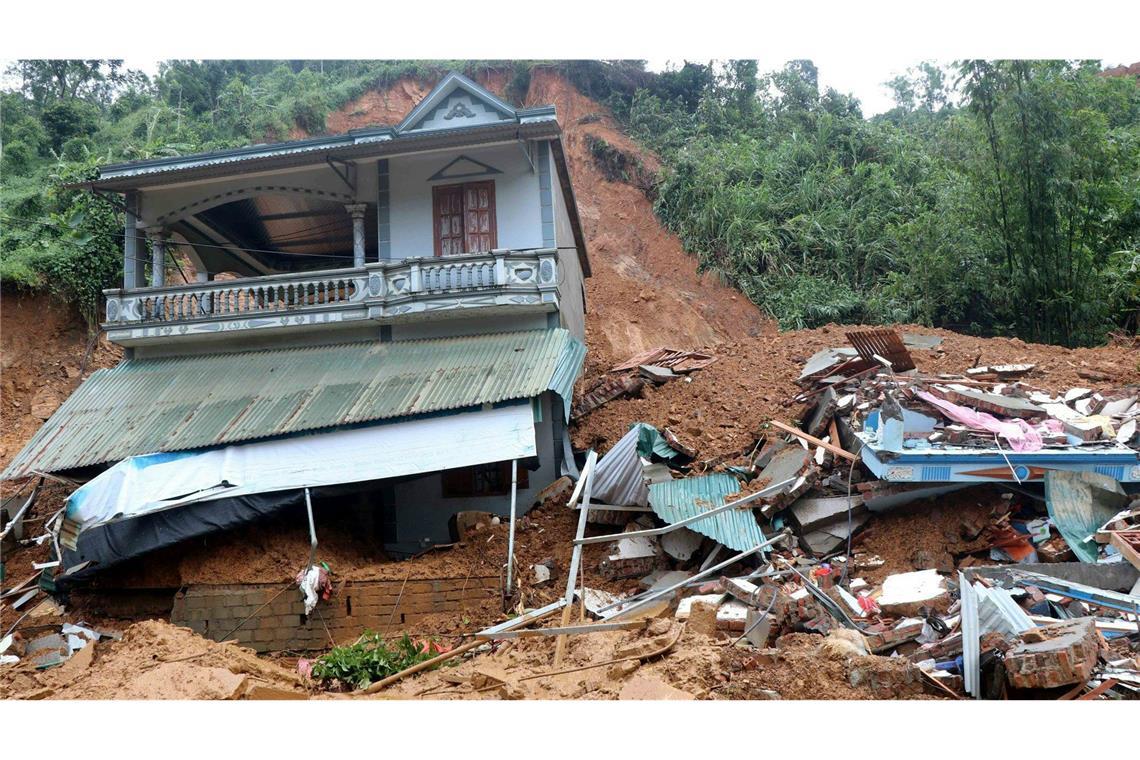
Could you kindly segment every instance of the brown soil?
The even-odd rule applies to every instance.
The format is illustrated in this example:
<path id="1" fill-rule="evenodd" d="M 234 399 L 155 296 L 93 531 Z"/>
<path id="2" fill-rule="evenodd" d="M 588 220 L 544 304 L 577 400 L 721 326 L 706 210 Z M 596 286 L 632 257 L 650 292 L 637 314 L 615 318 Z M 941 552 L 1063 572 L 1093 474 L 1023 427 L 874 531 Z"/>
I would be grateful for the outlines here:
<path id="1" fill-rule="evenodd" d="M 42 424 L 80 383 L 84 378 L 97 369 L 116 365 L 121 357 L 121 349 L 107 341 L 104 333 L 94 342 L 88 355 L 89 338 L 85 322 L 67 307 L 45 295 L 27 295 L 5 289 L 0 294 L 0 469 L 7 465 Z M 3 494 L 9 494 L 12 484 L 5 483 Z"/>
<path id="2" fill-rule="evenodd" d="M 583 96 L 553 70 L 536 69 L 525 104 L 556 104 L 595 276 L 587 280 L 587 383 L 630 355 L 657 346 L 708 350 L 720 360 L 686 379 L 645 389 L 641 397 L 614 400 L 585 417 L 572 430 L 576 447 L 607 450 L 635 420 L 670 427 L 706 459 L 751 448 L 769 419 L 795 420 L 803 410 L 791 401 L 802 362 L 822 347 L 846 345 L 843 326 L 782 333 L 740 294 L 696 273 L 696 262 L 657 221 L 642 190 L 603 178 L 584 141 L 591 133 L 623 151 L 639 154 L 650 171 L 657 165 L 623 134 L 605 108 Z M 215 666 L 295 689 L 294 672 L 265 662 L 246 650 L 213 642 L 155 620 L 130 625 L 122 642 L 98 644 L 91 667 L 34 671 L 27 662 L 5 670 L 0 697 L 24 695 L 49 687 L 57 697 L 210 697 L 216 681 L 206 670 Z M 745 698 L 770 688 L 785 698 L 870 698 L 913 694 L 912 673 L 902 664 L 878 657 L 843 660 L 819 655 L 817 637 L 786 637 L 777 662 L 763 667 L 742 662 L 749 653 L 728 649 L 694 633 L 684 633 L 676 652 L 636 670 L 702 698 Z M 44 296 L 22 296 L 5 292 L 0 300 L 0 466 L 5 465 L 65 397 L 95 368 L 115 365 L 122 353 L 102 337 L 90 346 L 83 322 Z M 171 549 L 115 573 L 124 586 L 176 587 L 193 583 L 283 583 L 293 578 L 309 553 L 305 525 L 281 519 Z M 1106 388 L 1140 381 L 1140 360 L 1134 340 L 1095 349 L 1072 350 L 1009 339 L 984 339 L 916 326 L 901 326 L 899 331 L 942 335 L 940 349 L 913 352 L 921 372 L 959 372 L 978 363 L 1036 363 L 1036 370 L 1023 381 L 1053 392 L 1075 386 Z M 319 558 L 329 563 L 338 579 L 393 579 L 497 574 L 505 558 L 507 525 L 489 526 L 452 549 L 439 549 L 410 562 L 389 562 L 355 530 L 333 523 L 321 525 Z M 959 530 L 962 519 L 988 514 L 992 501 L 975 489 L 922 508 L 874 516 L 856 549 L 886 559 L 883 569 L 858 573 L 874 583 L 891 573 L 915 569 L 916 557 L 936 563 L 971 549 Z M 518 526 L 517 553 L 523 592 L 515 602 L 533 608 L 557 598 L 565 584 L 577 514 L 554 503 L 531 512 Z M 431 87 L 405 79 L 382 93 L 369 93 L 328 117 L 330 131 L 398 122 Z M 610 680 L 604 667 L 527 683 L 513 695 L 560 698 L 616 698 L 626 678 Z M 505 668 L 516 676 L 549 670 L 553 651 L 550 640 L 526 638 L 499 655 L 482 654 L 458 670 L 485 665 Z M 615 647 L 643 634 L 614 632 L 571 639 L 568 665 L 611 659 Z M 503 617 L 492 604 L 459 619 L 444 615 L 422 626 L 441 636 L 467 632 Z M 607 547 L 597 544 L 585 550 L 586 585 L 616 592 L 633 590 L 637 581 L 606 581 L 595 570 Z M 5 555 L 9 577 L 21 581 L 47 553 L 46 546 L 20 548 Z M 61 506 L 69 489 L 52 484 L 34 509 L 31 535 Z M 443 670 L 402 683 L 389 694 L 406 697 L 443 684 Z M 550 558 L 557 564 L 551 583 L 532 587 L 530 565 Z M 503 95 L 508 79 L 500 71 L 478 77 L 490 89 Z M 1111 380 L 1095 383 L 1079 376 L 1083 369 L 1106 374 Z M 15 616 L 5 606 L 0 615 L 5 631 Z M 448 687 L 444 696 L 460 696 L 465 687 Z M 200 652 L 201 658 L 161 663 Z M 4 484 L 4 496 L 22 484 Z"/>
<path id="3" fill-rule="evenodd" d="M 752 445 L 764 432 L 764 423 L 773 418 L 792 423 L 804 410 L 791 400 L 801 389 L 794 383 L 807 359 L 819 349 L 848 345 L 844 333 L 854 327 L 830 325 L 816 329 L 786 332 L 709 347 L 719 361 L 683 380 L 645 388 L 641 396 L 614 400 L 579 420 L 572 431 L 575 448 L 596 447 L 602 454 L 622 436 L 633 422 L 642 421 L 661 427 L 669 425 L 699 450 L 698 459 L 730 454 Z M 981 338 L 918 325 L 898 325 L 899 332 L 942 336 L 942 344 L 934 350 L 912 350 L 918 370 L 925 373 L 960 372 L 978 364 L 1033 363 L 1037 367 L 1021 381 L 1054 393 L 1073 387 L 1107 388 L 1140 382 L 1140 355 L 1128 341 L 1097 348 L 1068 349 L 1058 346 L 1026 343 L 1016 338 Z M 1112 380 L 1096 383 L 1080 377 L 1081 370 L 1102 372 Z M 610 369 L 594 360 L 589 368 L 599 374 Z M 587 375 L 580 384 L 589 384 L 597 375 Z"/>
<path id="4" fill-rule="evenodd" d="M 915 667 L 904 659 L 869 655 L 845 657 L 829 652 L 820 646 L 824 637 L 814 634 L 791 634 L 781 637 L 775 663 L 756 666 L 754 653 L 744 648 L 725 652 L 726 667 L 732 676 L 717 693 L 719 698 L 740 699 L 756 698 L 759 690 L 773 691 L 784 699 L 938 699 L 925 692 Z"/>
<path id="5" fill-rule="evenodd" d="M 727 637 L 714 638 L 686 629 L 671 652 L 620 671 L 605 663 L 618 658 L 620 648 L 656 638 L 650 634 L 667 626 L 646 630 L 626 632 L 615 631 L 569 637 L 566 658 L 556 669 L 553 664 L 554 641 L 549 638 L 518 639 L 494 652 L 480 653 L 459 665 L 417 675 L 395 684 L 377 696 L 388 699 L 617 699 L 632 678 L 661 682 L 698 699 L 757 699 L 763 690 L 776 691 L 782 699 L 857 699 L 926 698 L 914 668 L 904 661 L 878 656 L 836 657 L 819 652 L 820 635 L 794 634 L 784 638 L 775 663 L 757 666 L 753 651 L 727 647 Z M 480 674 L 506 682 L 506 687 L 481 688 Z M 598 666 L 550 676 L 541 675 L 590 665 Z M 675 636 L 675 627 L 664 638 Z M 668 621 L 651 621 L 654 626 Z"/>
<path id="6" fill-rule="evenodd" d="M 309 555 L 308 526 L 303 520 L 279 519 L 173 546 L 108 571 L 97 584 L 108 588 L 179 587 L 193 584 L 284 583 L 294 578 Z M 389 560 L 351 524 L 318 522 L 318 561 L 328 563 L 335 580 L 390 580 L 497 576 L 505 562 L 508 533 L 508 524 L 488 525 L 453 547 L 437 548 L 409 561 Z M 577 512 L 553 503 L 534 509 L 517 522 L 515 551 L 526 605 L 545 604 L 563 593 L 577 526 Z M 608 544 L 589 545 L 583 554 L 588 585 L 614 592 L 633 589 L 637 581 L 610 581 L 596 574 L 597 563 L 607 554 Z M 550 558 L 556 562 L 553 580 L 540 587 L 531 587 L 531 566 Z M 615 532 L 615 527 L 590 525 L 586 535 Z"/>
<path id="7" fill-rule="evenodd" d="M 249 686 L 258 685 L 304 694 L 305 688 L 298 674 L 257 656 L 252 650 L 208 640 L 187 629 L 156 620 L 147 620 L 132 625 L 125 630 L 121 641 L 102 640 L 86 646 L 95 647 L 93 660 L 86 666 L 78 653 L 61 666 L 37 672 L 28 657 L 15 666 L 6 666 L 0 685 L 0 699 L 50 696 L 55 699 L 226 699 L 239 681 L 228 674 L 248 677 L 236 696 L 241 696 Z"/>
<path id="8" fill-rule="evenodd" d="M 857 557 L 863 554 L 876 555 L 885 561 L 881 567 L 872 569 L 856 569 L 853 574 L 877 586 L 889 575 L 923 569 L 936 568 L 944 572 L 952 572 L 960 555 L 989 548 L 989 541 L 977 539 L 977 529 L 986 525 L 995 506 L 1003 503 L 998 489 L 983 486 L 971 488 L 905 506 L 887 513 L 873 515 L 865 528 L 855 536 L 853 550 Z"/>

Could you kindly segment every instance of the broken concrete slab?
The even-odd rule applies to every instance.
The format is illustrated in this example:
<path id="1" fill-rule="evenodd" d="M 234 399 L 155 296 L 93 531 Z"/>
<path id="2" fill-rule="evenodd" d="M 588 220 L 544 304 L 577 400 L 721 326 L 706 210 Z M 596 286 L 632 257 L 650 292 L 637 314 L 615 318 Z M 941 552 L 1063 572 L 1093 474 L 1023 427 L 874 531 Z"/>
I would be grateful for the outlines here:
<path id="1" fill-rule="evenodd" d="M 1021 635 L 1023 643 L 1006 653 L 1005 667 L 1009 685 L 1019 688 L 1051 688 L 1085 682 L 1090 678 L 1097 661 L 1100 642 L 1093 618 L 1079 618 L 1031 629 Z"/>
<path id="2" fill-rule="evenodd" d="M 725 594 L 719 593 L 717 594 L 711 594 L 697 595 L 686 597 L 680 600 L 675 615 L 676 620 L 686 621 L 689 618 L 693 604 L 702 603 L 718 606 L 725 599 Z"/>
<path id="3" fill-rule="evenodd" d="M 815 496 L 808 494 L 796 500 L 788 510 L 794 525 L 801 531 L 814 530 L 841 517 L 846 519 L 849 507 L 853 514 L 865 514 L 864 497 L 859 493 L 853 493 L 850 499 L 846 496 Z"/>
<path id="4" fill-rule="evenodd" d="M 1033 418 L 1045 417 L 1047 413 L 1046 409 L 1021 398 L 980 391 L 963 385 L 951 383 L 946 385 L 935 385 L 932 390 L 938 395 L 953 403 L 969 407 L 973 409 L 1004 417 Z"/>
<path id="5" fill-rule="evenodd" d="M 680 377 L 670 369 L 666 367 L 662 367 L 654 365 L 639 365 L 638 369 L 641 377 L 657 384 L 661 384 Z"/>
<path id="6" fill-rule="evenodd" d="M 885 615 L 900 616 L 916 616 L 923 607 L 946 612 L 951 601 L 944 579 L 935 569 L 917 571 L 887 576 L 880 593 L 876 600 Z"/>
<path id="7" fill-rule="evenodd" d="M 979 577 L 990 579 L 1008 587 L 1013 585 L 1016 579 L 1014 571 L 1026 571 L 1049 576 L 1061 580 L 1121 593 L 1128 593 L 1135 583 L 1140 582 L 1140 570 L 1125 562 L 1103 563 L 1061 562 L 1063 563 L 1029 563 L 1012 566 L 1005 565 L 972 567 L 964 570 L 968 579 L 973 580 Z"/>
<path id="8" fill-rule="evenodd" d="M 717 609 L 715 617 L 718 630 L 741 633 L 746 629 L 746 622 L 751 608 L 738 600 L 733 599 L 725 602 Z"/>
<path id="9" fill-rule="evenodd" d="M 639 586 L 649 591 L 655 591 L 673 586 L 687 579 L 693 575 L 692 572 L 676 570 L 664 571 L 666 570 L 657 570 L 643 577 L 639 582 Z"/>
<path id="10" fill-rule="evenodd" d="M 661 538 L 661 548 L 672 558 L 681 562 L 686 562 L 694 555 L 701 545 L 704 539 L 702 535 L 692 530 L 682 527 L 665 534 Z"/>
<path id="11" fill-rule="evenodd" d="M 813 452 L 796 445 L 788 445 L 774 451 L 759 474 L 759 480 L 763 483 L 776 484 L 786 481 L 792 481 L 778 492 L 759 499 L 755 502 L 765 517 L 769 517 L 780 509 L 794 501 L 811 489 L 819 480 L 821 473 L 819 466 L 814 463 Z"/>
<path id="12" fill-rule="evenodd" d="M 820 437 L 827 431 L 829 425 L 837 410 L 839 397 L 833 387 L 828 387 L 818 398 L 816 406 L 803 429 L 810 435 Z"/>

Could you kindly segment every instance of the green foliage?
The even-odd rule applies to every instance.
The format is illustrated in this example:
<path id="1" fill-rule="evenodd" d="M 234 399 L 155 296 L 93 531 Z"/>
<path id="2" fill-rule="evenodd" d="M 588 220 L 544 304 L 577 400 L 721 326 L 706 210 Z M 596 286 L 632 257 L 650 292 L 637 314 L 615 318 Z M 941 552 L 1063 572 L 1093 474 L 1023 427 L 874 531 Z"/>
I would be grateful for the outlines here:
<path id="1" fill-rule="evenodd" d="M 406 634 L 394 644 L 387 643 L 380 634 L 368 630 L 352 645 L 335 647 L 313 663 L 312 674 L 315 679 L 323 681 L 338 681 L 357 690 L 421 662 L 431 659 L 435 655 L 428 644 L 417 645 Z"/>
<path id="2" fill-rule="evenodd" d="M 898 105 L 887 114 L 865 121 L 856 99 L 831 90 L 820 92 L 814 65 L 797 60 L 763 78 L 739 61 L 715 67 L 711 80 L 676 71 L 667 87 L 639 89 L 629 97 L 628 124 L 633 134 L 658 152 L 665 166 L 655 205 L 660 217 L 698 258 L 700 269 L 718 272 L 789 328 L 840 322 L 916 321 L 980 333 L 1015 333 L 1027 339 L 1070 344 L 1099 343 L 1113 328 L 1137 329 L 1136 259 L 1140 236 L 1140 91 L 1131 80 L 1101 77 L 1095 64 L 1056 62 L 968 62 L 960 66 L 966 110 L 953 107 L 949 72 L 925 63 L 890 82 Z M 694 105 L 693 90 L 676 90 L 683 83 L 702 90 Z"/>

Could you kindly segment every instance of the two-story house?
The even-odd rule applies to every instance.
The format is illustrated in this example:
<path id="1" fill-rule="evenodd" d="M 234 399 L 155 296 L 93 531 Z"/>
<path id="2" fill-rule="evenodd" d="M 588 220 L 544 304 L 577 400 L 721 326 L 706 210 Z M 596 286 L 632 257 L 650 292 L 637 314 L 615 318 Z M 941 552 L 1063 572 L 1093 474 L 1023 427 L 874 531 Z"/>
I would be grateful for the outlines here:
<path id="1" fill-rule="evenodd" d="M 106 334 L 126 351 L 121 365 L 96 372 L 74 392 L 3 472 L 4 479 L 39 473 L 64 474 L 86 483 L 69 499 L 61 537 L 64 567 L 91 571 L 151 550 L 297 507 L 310 488 L 319 524 L 322 498 L 353 498 L 375 521 L 377 542 L 404 554 L 450 539 L 448 521 L 459 510 L 508 513 L 514 476 L 520 514 L 537 492 L 573 467 L 566 430 L 572 390 L 584 358 L 584 288 L 589 265 L 553 105 L 518 110 L 458 73 L 446 76 L 397 126 L 359 129 L 347 134 L 105 166 L 87 188 L 121 201 L 124 214 L 124 283 L 106 294 Z"/>

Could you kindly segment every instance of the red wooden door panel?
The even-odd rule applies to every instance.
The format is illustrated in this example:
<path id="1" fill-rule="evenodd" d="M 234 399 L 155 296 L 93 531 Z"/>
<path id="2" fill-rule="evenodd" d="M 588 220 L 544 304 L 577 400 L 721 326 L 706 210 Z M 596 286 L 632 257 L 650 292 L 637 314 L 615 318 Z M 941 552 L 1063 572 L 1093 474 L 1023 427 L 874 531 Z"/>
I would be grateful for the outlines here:
<path id="1" fill-rule="evenodd" d="M 497 245 L 494 185 L 493 181 L 434 187 L 435 223 L 435 255 L 447 255 L 492 251 Z"/>
<path id="2" fill-rule="evenodd" d="M 464 252 L 463 207 L 463 194 L 461 185 L 435 187 L 433 191 L 435 213 L 434 229 L 435 256 L 450 255 Z"/>

